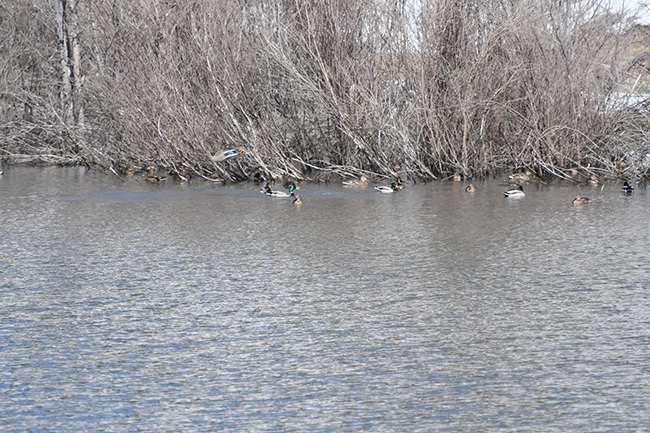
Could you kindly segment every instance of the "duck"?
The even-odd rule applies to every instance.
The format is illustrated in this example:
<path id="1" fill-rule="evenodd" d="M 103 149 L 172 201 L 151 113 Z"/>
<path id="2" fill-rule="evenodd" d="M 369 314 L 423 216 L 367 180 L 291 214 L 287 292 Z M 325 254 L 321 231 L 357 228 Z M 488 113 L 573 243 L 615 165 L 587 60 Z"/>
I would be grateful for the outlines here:
<path id="1" fill-rule="evenodd" d="M 283 186 L 288 189 L 289 193 L 291 193 L 295 190 L 300 188 L 298 187 L 297 187 L 293 181 L 289 182 L 288 180 Z"/>
<path id="2" fill-rule="evenodd" d="M 513 173 L 513 174 L 509 176 L 509 180 L 519 183 L 522 182 L 529 182 L 532 178 L 532 174 L 529 170 L 525 172 Z"/>
<path id="3" fill-rule="evenodd" d="M 465 189 L 466 192 L 468 193 L 472 193 L 477 191 L 477 189 L 474 185 L 470 183 Z"/>
<path id="4" fill-rule="evenodd" d="M 156 184 L 162 182 L 166 180 L 166 177 L 162 176 L 158 176 L 156 173 L 158 172 L 158 167 L 154 165 L 150 165 L 146 168 L 148 173 L 144 175 L 146 181 Z"/>
<path id="5" fill-rule="evenodd" d="M 573 200 L 573 205 L 576 206 L 583 205 L 588 203 L 590 199 L 586 197 L 583 197 L 579 194 L 575 196 Z"/>
<path id="6" fill-rule="evenodd" d="M 217 162 L 221 162 L 234 157 L 239 156 L 244 154 L 244 150 L 242 149 L 231 149 L 229 150 L 221 151 L 214 154 L 211 158 L 212 161 Z"/>
<path id="7" fill-rule="evenodd" d="M 258 171 L 253 177 L 253 181 L 256 183 L 262 183 L 266 181 L 265 177 L 260 173 Z"/>
<path id="8" fill-rule="evenodd" d="M 305 203 L 299 195 L 295 195 L 295 193 L 291 192 L 290 197 L 292 197 L 293 198 L 292 203 L 293 205 L 298 206 L 299 206 Z"/>
<path id="9" fill-rule="evenodd" d="M 180 173 L 177 169 L 172 169 L 171 171 L 170 169 L 169 175 L 173 178 L 174 178 L 181 182 L 187 182 L 188 180 L 188 178 Z"/>
<path id="10" fill-rule="evenodd" d="M 357 179 L 346 181 L 341 182 L 344 186 L 355 187 L 362 186 L 366 186 L 368 183 L 368 179 L 364 176 L 363 175 L 358 179 Z"/>
<path id="11" fill-rule="evenodd" d="M 599 177 L 596 175 L 594 174 L 593 173 L 587 181 L 588 184 L 592 186 L 601 186 L 603 183 Z"/>
<path id="12" fill-rule="evenodd" d="M 516 189 L 510 190 L 503 193 L 506 198 L 524 198 L 525 194 L 521 185 L 519 185 Z"/>
<path id="13" fill-rule="evenodd" d="M 634 189 L 634 187 L 627 182 L 629 181 L 625 181 L 623 185 L 622 190 L 625 195 L 630 195 L 633 193 Z"/>
<path id="14" fill-rule="evenodd" d="M 401 178 L 402 177 L 398 177 L 396 182 L 395 183 L 398 189 L 404 189 L 405 187 Z"/>
<path id="15" fill-rule="evenodd" d="M 260 192 L 271 197 L 286 198 L 290 197 L 290 193 L 274 190 L 271 189 L 271 184 L 269 183 L 268 182 L 264 188 L 260 190 Z"/>
<path id="16" fill-rule="evenodd" d="M 146 176 L 145 177 L 146 181 L 156 184 L 162 182 L 166 180 L 166 177 L 164 177 L 153 175 L 148 175 Z"/>
<path id="17" fill-rule="evenodd" d="M 394 182 L 389 186 L 376 186 L 374 189 L 379 192 L 384 193 L 390 193 L 397 192 L 399 188 L 395 182 Z"/>

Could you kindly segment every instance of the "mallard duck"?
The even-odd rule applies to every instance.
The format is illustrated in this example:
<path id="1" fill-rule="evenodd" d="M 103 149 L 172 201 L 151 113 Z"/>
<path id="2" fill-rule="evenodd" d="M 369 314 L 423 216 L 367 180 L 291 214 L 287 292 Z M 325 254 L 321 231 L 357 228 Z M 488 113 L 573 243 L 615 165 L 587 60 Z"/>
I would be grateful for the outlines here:
<path id="1" fill-rule="evenodd" d="M 477 189 L 474 185 L 470 183 L 465 189 L 466 192 L 471 193 L 476 192 L 477 190 Z"/>
<path id="2" fill-rule="evenodd" d="M 379 192 L 384 193 L 392 193 L 398 191 L 399 188 L 395 182 L 394 182 L 389 186 L 376 186 L 374 189 Z"/>
<path id="3" fill-rule="evenodd" d="M 234 157 L 245 154 L 243 149 L 229 149 L 231 150 L 221 151 L 216 153 L 210 158 L 215 162 L 221 162 Z"/>
<path id="4" fill-rule="evenodd" d="M 299 206 L 303 204 L 304 204 L 304 202 L 299 195 L 295 195 L 293 192 L 289 195 L 293 198 L 292 203 L 294 205 Z"/>
<path id="5" fill-rule="evenodd" d="M 162 182 L 166 180 L 166 177 L 164 177 L 153 175 L 148 175 L 146 176 L 145 177 L 146 181 L 150 182 L 151 183 L 158 183 Z"/>
<path id="6" fill-rule="evenodd" d="M 180 173 L 178 170 L 174 169 L 171 169 L 169 173 L 171 177 L 177 179 L 181 182 L 187 182 L 188 180 L 188 178 Z"/>
<path id="7" fill-rule="evenodd" d="M 463 180 L 463 178 L 462 174 L 458 173 L 455 173 L 452 178 L 453 180 L 454 181 L 459 182 Z"/>
<path id="8" fill-rule="evenodd" d="M 288 189 L 289 193 L 292 193 L 294 190 L 299 189 L 295 184 L 293 181 L 288 181 L 284 183 L 284 187 Z"/>
<path id="9" fill-rule="evenodd" d="M 519 185 L 516 189 L 510 190 L 503 193 L 506 198 L 521 198 L 525 197 L 525 194 L 521 185 Z"/>
<path id="10" fill-rule="evenodd" d="M 522 182 L 529 182 L 532 178 L 532 173 L 529 171 L 527 171 L 523 173 L 519 172 L 520 173 L 513 173 L 513 174 L 509 176 L 509 180 L 519 183 Z"/>
<path id="11" fill-rule="evenodd" d="M 602 183 L 601 179 L 596 175 L 594 174 L 593 173 L 587 181 L 587 185 L 588 184 L 592 186 L 600 186 Z"/>
<path id="12" fill-rule="evenodd" d="M 590 199 L 586 197 L 583 197 L 579 194 L 575 196 L 573 200 L 573 205 L 576 206 L 583 205 L 588 203 Z"/>
<path id="13" fill-rule="evenodd" d="M 342 184 L 345 186 L 355 187 L 360 186 L 366 186 L 368 183 L 368 179 L 364 176 L 363 175 L 358 179 L 356 179 L 347 181 L 343 181 Z"/>
<path id="14" fill-rule="evenodd" d="M 144 175 L 146 181 L 147 181 L 151 183 L 159 183 L 166 180 L 166 177 L 159 176 L 156 174 L 158 171 L 158 167 L 154 165 L 149 165 L 147 168 L 147 174 Z"/>
<path id="15" fill-rule="evenodd" d="M 268 182 L 264 188 L 260 190 L 260 192 L 266 195 L 273 197 L 286 198 L 290 197 L 290 193 L 274 190 L 271 189 L 271 184 L 269 183 Z"/>
<path id="16" fill-rule="evenodd" d="M 401 178 L 402 177 L 398 177 L 397 181 L 395 183 L 397 188 L 400 189 L 404 189 L 405 187 Z"/>
<path id="17" fill-rule="evenodd" d="M 625 195 L 631 195 L 634 191 L 634 187 L 627 182 L 629 181 L 625 181 L 623 185 L 622 190 Z"/>

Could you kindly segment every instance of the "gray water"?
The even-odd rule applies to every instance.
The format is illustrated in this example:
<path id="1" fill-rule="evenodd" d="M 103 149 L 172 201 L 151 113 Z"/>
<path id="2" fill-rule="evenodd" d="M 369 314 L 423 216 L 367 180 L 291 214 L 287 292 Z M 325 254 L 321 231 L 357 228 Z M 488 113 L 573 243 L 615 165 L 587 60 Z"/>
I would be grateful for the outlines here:
<path id="1" fill-rule="evenodd" d="M 203 182 L 152 184 L 81 169 L 8 167 L 0 180 L 0 430 L 5 431 L 514 431 L 650 431 L 650 258 L 649 197 L 642 187 L 626 198 L 614 183 L 601 190 L 584 187 L 527 185 L 525 200 L 504 200 L 498 179 L 478 183 L 478 193 L 466 194 L 462 183 L 446 182 L 413 185 L 393 195 L 335 185 L 301 184 L 302 208 L 294 208 L 288 200 L 265 197 L 254 184 L 224 186 Z M 593 199 L 584 207 L 572 207 L 571 200 L 577 192 Z"/>

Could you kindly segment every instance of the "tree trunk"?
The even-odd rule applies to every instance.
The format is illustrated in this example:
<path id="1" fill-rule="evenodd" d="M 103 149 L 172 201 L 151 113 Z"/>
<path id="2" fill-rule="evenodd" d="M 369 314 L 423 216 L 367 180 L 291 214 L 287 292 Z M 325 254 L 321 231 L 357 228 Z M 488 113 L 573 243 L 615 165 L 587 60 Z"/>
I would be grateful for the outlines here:
<path id="1" fill-rule="evenodd" d="M 78 38 L 77 7 L 77 2 L 69 0 L 53 0 L 56 17 L 61 71 L 60 99 L 62 112 L 62 118 L 66 126 L 74 130 L 84 128 L 85 119 L 81 96 L 81 87 L 83 83 L 83 78 L 81 72 L 80 60 L 81 56 Z"/>

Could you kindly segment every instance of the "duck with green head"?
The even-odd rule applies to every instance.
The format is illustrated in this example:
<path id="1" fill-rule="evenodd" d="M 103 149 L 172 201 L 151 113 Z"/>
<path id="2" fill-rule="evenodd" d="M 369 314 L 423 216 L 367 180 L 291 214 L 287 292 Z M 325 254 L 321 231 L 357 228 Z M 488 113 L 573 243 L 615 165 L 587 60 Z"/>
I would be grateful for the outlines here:
<path id="1" fill-rule="evenodd" d="M 376 185 L 375 190 L 382 193 L 392 193 L 396 192 L 400 189 L 399 188 L 396 182 L 392 182 L 390 186 L 377 186 Z"/>
<path id="2" fill-rule="evenodd" d="M 272 190 L 270 182 L 268 182 L 263 189 L 260 190 L 260 192 L 268 196 L 275 197 L 283 198 L 287 198 L 290 197 L 290 193 L 287 193 L 282 191 Z"/>
<path id="3" fill-rule="evenodd" d="M 505 198 L 524 198 L 525 194 L 521 185 L 519 185 L 516 189 L 510 190 L 503 193 Z"/>

